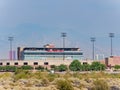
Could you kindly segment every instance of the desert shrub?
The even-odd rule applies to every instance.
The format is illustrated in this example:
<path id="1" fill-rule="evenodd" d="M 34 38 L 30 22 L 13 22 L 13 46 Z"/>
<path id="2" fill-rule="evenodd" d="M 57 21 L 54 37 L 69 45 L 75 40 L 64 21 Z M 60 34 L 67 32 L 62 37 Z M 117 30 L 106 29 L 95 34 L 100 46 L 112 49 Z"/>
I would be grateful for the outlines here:
<path id="1" fill-rule="evenodd" d="M 34 78 L 39 79 L 43 78 L 43 74 L 39 71 L 38 71 L 34 73 Z"/>
<path id="2" fill-rule="evenodd" d="M 72 74 L 68 71 L 62 76 L 66 79 L 68 79 L 72 77 Z"/>
<path id="3" fill-rule="evenodd" d="M 5 73 L 1 73 L 0 76 L 0 78 L 8 78 L 13 76 L 12 73 L 6 72 Z"/>
<path id="4" fill-rule="evenodd" d="M 32 73 L 29 71 L 21 70 L 16 71 L 14 74 L 14 78 L 13 76 L 14 80 L 24 79 L 27 79 L 32 77 Z"/>
<path id="5" fill-rule="evenodd" d="M 24 71 L 22 69 L 18 69 L 13 73 L 16 75 Z"/>
<path id="6" fill-rule="evenodd" d="M 50 67 L 51 69 L 55 70 L 56 66 L 57 65 L 51 65 Z"/>
<path id="7" fill-rule="evenodd" d="M 44 67 L 43 66 L 39 66 L 35 68 L 37 70 L 44 71 Z"/>
<path id="8" fill-rule="evenodd" d="M 74 72 L 76 73 L 73 73 L 73 77 L 76 78 L 82 77 L 79 75 L 82 75 L 78 72 Z"/>
<path id="9" fill-rule="evenodd" d="M 57 74 L 48 74 L 47 77 L 50 82 L 54 81 L 55 79 L 59 77 L 59 75 Z"/>
<path id="10" fill-rule="evenodd" d="M 69 78 L 68 81 L 71 82 L 74 87 L 78 87 L 79 89 L 81 82 L 80 84 L 81 81 L 77 78 Z"/>
<path id="11" fill-rule="evenodd" d="M 49 85 L 49 80 L 47 78 L 43 78 L 41 83 L 43 87 L 44 85 L 45 87 Z"/>
<path id="12" fill-rule="evenodd" d="M 66 80 L 58 80 L 56 83 L 58 89 L 61 90 L 74 90 L 74 89 L 71 83 Z"/>
<path id="13" fill-rule="evenodd" d="M 40 79 L 46 78 L 50 78 L 49 74 L 47 73 L 49 72 L 44 72 L 38 71 L 32 74 L 32 78 L 38 79 L 42 80 Z"/>
<path id="14" fill-rule="evenodd" d="M 97 80 L 93 82 L 94 86 L 92 89 L 93 90 L 110 90 L 108 85 L 107 82 L 106 82 L 103 80 Z"/>

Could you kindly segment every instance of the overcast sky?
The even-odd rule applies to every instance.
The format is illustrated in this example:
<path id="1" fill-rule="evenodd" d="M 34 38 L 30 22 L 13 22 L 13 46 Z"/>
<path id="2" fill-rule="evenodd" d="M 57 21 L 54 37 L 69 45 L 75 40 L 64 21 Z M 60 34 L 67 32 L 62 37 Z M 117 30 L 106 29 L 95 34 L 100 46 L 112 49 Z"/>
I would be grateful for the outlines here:
<path id="1" fill-rule="evenodd" d="M 95 48 L 96 54 L 105 54 L 105 56 L 109 56 L 110 54 L 110 39 L 108 34 L 112 32 L 116 34 L 113 40 L 113 50 L 114 55 L 120 55 L 120 0 L 0 0 L 0 53 L 0 59 L 3 58 L 8 58 L 9 44 L 8 37 L 10 36 L 14 36 L 13 48 L 16 50 L 18 46 L 30 46 L 41 47 L 45 44 L 50 43 L 56 44 L 57 47 L 61 47 L 62 43 L 61 32 L 66 32 L 67 34 L 66 42 L 66 46 L 71 47 L 80 47 L 83 51 L 85 55 L 86 58 L 91 58 L 92 47 L 92 43 L 90 41 L 90 37 L 96 37 Z"/>

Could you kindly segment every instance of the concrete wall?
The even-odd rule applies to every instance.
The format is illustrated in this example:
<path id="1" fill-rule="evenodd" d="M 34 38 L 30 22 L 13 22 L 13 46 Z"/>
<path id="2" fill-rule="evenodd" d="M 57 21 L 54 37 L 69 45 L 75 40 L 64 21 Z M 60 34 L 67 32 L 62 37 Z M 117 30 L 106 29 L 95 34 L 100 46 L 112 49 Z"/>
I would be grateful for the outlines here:
<path id="1" fill-rule="evenodd" d="M 106 60 L 106 65 L 108 66 L 112 66 L 112 67 L 116 65 L 120 65 L 120 56 L 111 56 L 113 57 L 106 58 L 105 62 Z"/>
<path id="2" fill-rule="evenodd" d="M 28 63 L 28 65 L 33 66 L 34 66 L 34 63 L 37 62 L 39 66 L 40 65 L 45 65 L 45 63 L 48 63 L 48 65 L 56 65 L 57 66 L 61 64 L 70 65 L 73 60 L 63 60 L 65 61 L 61 60 L 23 60 L 25 61 L 21 60 L 17 60 L 15 61 L 5 60 L 7 61 L 3 60 L 5 61 L 0 61 L 0 66 L 4 66 L 8 64 L 12 66 L 14 66 L 16 62 L 17 63 L 19 64 L 15 66 L 21 66 L 25 64 L 23 63 Z M 80 60 L 81 64 L 86 63 L 90 64 L 94 61 L 90 60 L 86 60 L 88 61 L 84 60 Z"/>

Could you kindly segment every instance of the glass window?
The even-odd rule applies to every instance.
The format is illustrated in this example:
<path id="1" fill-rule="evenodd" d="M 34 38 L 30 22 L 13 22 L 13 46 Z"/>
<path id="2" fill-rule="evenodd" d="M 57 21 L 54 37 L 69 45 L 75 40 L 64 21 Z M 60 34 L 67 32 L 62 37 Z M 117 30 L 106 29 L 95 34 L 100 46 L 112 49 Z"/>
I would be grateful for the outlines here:
<path id="1" fill-rule="evenodd" d="M 24 62 L 24 65 L 28 65 L 28 62 Z"/>
<path id="2" fill-rule="evenodd" d="M 44 65 L 49 65 L 49 63 L 48 62 L 44 62 Z"/>
<path id="3" fill-rule="evenodd" d="M 10 65 L 9 61 L 8 63 L 7 61 L 6 65 Z"/>
<path id="4" fill-rule="evenodd" d="M 34 65 L 38 65 L 38 62 L 34 62 Z"/>
<path id="5" fill-rule="evenodd" d="M 18 62 L 15 62 L 14 65 L 18 65 Z"/>
<path id="6" fill-rule="evenodd" d="M 2 61 L 0 64 L 1 65 L 3 65 Z"/>

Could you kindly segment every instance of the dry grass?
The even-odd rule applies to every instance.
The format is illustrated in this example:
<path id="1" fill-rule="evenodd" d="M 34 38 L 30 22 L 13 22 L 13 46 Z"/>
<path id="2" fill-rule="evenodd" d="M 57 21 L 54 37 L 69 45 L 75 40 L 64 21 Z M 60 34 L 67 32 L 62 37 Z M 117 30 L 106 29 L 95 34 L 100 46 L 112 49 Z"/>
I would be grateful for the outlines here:
<path id="1" fill-rule="evenodd" d="M 115 86 L 120 87 L 120 74 L 107 74 L 103 72 L 97 72 L 97 73 L 95 72 L 82 74 L 78 72 L 74 73 L 66 72 L 68 73 L 60 74 L 51 74 L 47 72 L 38 72 L 22 71 L 24 72 L 19 72 L 18 74 L 18 72 L 14 74 L 12 73 L 1 73 L 0 76 L 0 90 L 4 90 L 14 88 L 11 90 L 21 90 L 21 89 L 18 88 L 23 88 L 22 90 L 57 90 L 59 89 L 57 89 L 59 85 L 56 82 L 60 80 L 66 81 L 65 82 L 65 87 L 66 85 L 67 84 L 73 87 L 73 90 L 84 90 L 88 88 L 89 87 L 91 88 L 96 86 L 97 84 L 94 83 L 99 83 L 102 85 L 103 83 L 109 86 Z M 106 81 L 105 83 L 102 81 Z M 98 79 L 98 82 L 97 81 Z M 63 82 L 62 83 L 63 85 Z M 69 82 L 71 83 L 68 83 Z"/>

